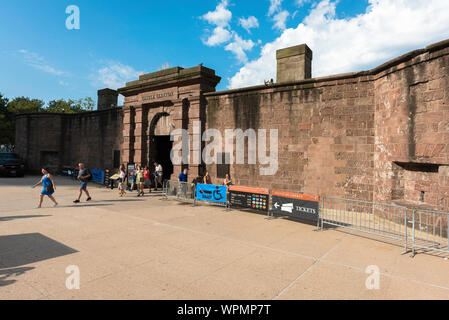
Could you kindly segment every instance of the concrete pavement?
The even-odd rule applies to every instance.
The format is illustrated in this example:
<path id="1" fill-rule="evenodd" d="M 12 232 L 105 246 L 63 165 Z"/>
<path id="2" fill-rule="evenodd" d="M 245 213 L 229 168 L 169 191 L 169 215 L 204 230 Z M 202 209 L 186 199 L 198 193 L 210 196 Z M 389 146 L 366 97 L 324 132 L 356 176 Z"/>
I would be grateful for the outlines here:
<path id="1" fill-rule="evenodd" d="M 207 206 L 193 207 L 189 204 L 164 200 L 159 193 L 137 198 L 133 191 L 125 198 L 118 198 L 117 192 L 90 184 L 93 201 L 76 205 L 72 203 L 77 194 L 77 183 L 68 178 L 56 177 L 58 208 L 52 208 L 49 199 L 44 200 L 43 209 L 34 210 L 40 189 L 29 189 L 38 177 L 0 178 L 0 299 L 449 299 L 449 262 L 440 257 L 421 254 L 412 259 L 408 255 L 400 256 L 402 249 L 399 244 L 353 234 L 336 229 L 317 232 L 315 226 L 284 219 L 267 220 L 265 216 L 236 210 L 227 212 L 222 208 Z M 66 273 L 67 266 L 76 266 L 80 272 L 80 290 L 68 290 L 65 281 L 71 274 Z M 366 284 L 369 275 L 365 272 L 368 266 L 378 266 L 380 273 L 378 290 L 368 290 Z"/>

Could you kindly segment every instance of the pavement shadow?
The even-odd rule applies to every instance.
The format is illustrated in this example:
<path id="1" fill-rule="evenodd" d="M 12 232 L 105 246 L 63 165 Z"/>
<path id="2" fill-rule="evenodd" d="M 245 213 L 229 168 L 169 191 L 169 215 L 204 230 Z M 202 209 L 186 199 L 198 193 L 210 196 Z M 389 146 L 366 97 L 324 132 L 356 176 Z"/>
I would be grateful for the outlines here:
<path id="1" fill-rule="evenodd" d="M 13 284 L 18 281 L 13 279 L 9 280 L 8 279 L 9 277 L 14 276 L 16 277 L 22 275 L 31 270 L 36 269 L 33 267 L 24 267 L 22 268 L 12 268 L 8 269 L 0 270 L 0 288 L 3 287 Z"/>
<path id="2" fill-rule="evenodd" d="M 111 206 L 111 204 L 100 204 L 102 203 L 97 204 L 93 203 L 94 204 L 77 204 L 61 206 L 58 206 L 58 208 L 74 208 L 81 207 L 79 208 L 86 207 L 100 207 Z"/>
<path id="3" fill-rule="evenodd" d="M 46 260 L 77 253 L 78 251 L 39 233 L 33 233 L 29 234 L 12 235 L 4 236 L 0 236 L 0 270 L 5 269 L 17 268 L 26 265 Z"/>
<path id="4" fill-rule="evenodd" d="M 29 215 L 27 216 L 15 216 L 1 217 L 0 215 L 0 222 L 10 221 L 12 220 L 21 219 L 38 218 L 45 217 L 49 217 L 53 215 Z"/>
<path id="5" fill-rule="evenodd" d="M 138 199 L 129 199 L 121 198 L 123 199 L 109 200 L 102 200 L 102 202 L 113 202 L 111 203 L 120 202 L 143 202 L 144 200 L 140 198 Z"/>

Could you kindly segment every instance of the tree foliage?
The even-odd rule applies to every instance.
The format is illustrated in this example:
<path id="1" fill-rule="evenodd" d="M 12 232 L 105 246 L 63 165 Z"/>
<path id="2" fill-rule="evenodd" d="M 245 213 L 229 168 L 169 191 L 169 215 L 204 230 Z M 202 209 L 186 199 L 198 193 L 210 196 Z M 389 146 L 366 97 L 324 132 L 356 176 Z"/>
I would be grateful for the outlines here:
<path id="1" fill-rule="evenodd" d="M 68 101 L 61 99 L 57 100 L 53 100 L 49 102 L 47 108 L 45 108 L 45 112 L 62 113 L 67 113 L 71 114 L 89 111 L 93 111 L 94 106 L 94 102 L 92 98 L 88 97 L 87 98 L 76 100 L 69 99 Z"/>

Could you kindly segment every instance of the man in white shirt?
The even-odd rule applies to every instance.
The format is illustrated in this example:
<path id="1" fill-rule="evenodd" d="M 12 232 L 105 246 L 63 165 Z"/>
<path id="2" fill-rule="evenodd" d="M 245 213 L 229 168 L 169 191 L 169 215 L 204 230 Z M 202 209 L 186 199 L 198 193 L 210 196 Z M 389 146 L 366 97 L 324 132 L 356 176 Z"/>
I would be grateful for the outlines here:
<path id="1" fill-rule="evenodd" d="M 154 172 L 155 180 L 155 190 L 157 190 L 159 184 L 163 185 L 162 184 L 163 174 L 163 169 L 161 165 L 159 163 L 156 162 L 154 163 L 155 167 L 155 174 Z"/>

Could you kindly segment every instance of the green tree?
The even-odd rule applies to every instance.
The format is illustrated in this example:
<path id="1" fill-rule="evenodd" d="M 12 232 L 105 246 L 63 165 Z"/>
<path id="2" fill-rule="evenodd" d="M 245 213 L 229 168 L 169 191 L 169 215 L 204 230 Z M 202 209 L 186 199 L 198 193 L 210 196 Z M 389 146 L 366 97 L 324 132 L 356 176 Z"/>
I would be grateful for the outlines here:
<path id="1" fill-rule="evenodd" d="M 9 99 L 5 98 L 0 92 L 0 145 L 7 144 L 11 144 L 12 140 L 11 133 L 11 116 L 7 108 Z"/>
<path id="2" fill-rule="evenodd" d="M 37 99 L 31 99 L 27 97 L 17 97 L 9 102 L 8 105 L 8 111 L 15 115 L 22 113 L 34 113 L 41 112 L 43 111 L 43 107 L 45 103 L 41 100 Z"/>
<path id="3" fill-rule="evenodd" d="M 32 99 L 25 97 L 18 97 L 10 101 L 2 95 L 0 95 L 0 144 L 9 145 L 14 145 L 15 139 L 15 116 L 20 113 L 31 113 L 38 112 L 42 111 L 43 101 L 36 99 Z"/>
<path id="4" fill-rule="evenodd" d="M 69 99 L 69 100 L 60 99 L 58 100 L 53 100 L 49 102 L 47 108 L 44 109 L 45 112 L 64 113 L 70 113 L 68 114 L 79 113 L 88 111 L 92 111 L 94 107 L 94 102 L 92 98 L 88 97 L 87 98 L 76 100 Z"/>
<path id="5" fill-rule="evenodd" d="M 41 100 L 37 99 L 33 99 L 26 97 L 18 97 L 10 101 L 0 93 L 0 145 L 14 145 L 15 141 L 15 116 L 19 114 L 26 113 L 51 112 L 58 113 L 66 113 L 71 114 L 95 110 L 94 109 L 95 104 L 92 98 L 88 97 L 82 99 L 76 100 L 71 99 L 67 100 L 62 99 L 50 101 L 45 109 L 44 107 L 45 103 Z"/>

